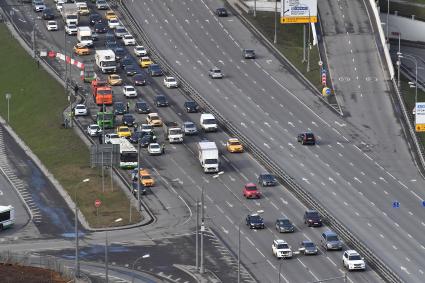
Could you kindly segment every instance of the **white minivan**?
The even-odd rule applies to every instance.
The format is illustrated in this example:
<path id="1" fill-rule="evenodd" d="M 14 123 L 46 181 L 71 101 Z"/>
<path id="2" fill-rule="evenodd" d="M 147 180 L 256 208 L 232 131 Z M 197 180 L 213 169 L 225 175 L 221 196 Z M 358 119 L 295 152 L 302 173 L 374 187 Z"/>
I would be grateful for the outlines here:
<path id="1" fill-rule="evenodd" d="M 202 129 L 206 132 L 214 132 L 218 130 L 218 126 L 217 122 L 215 118 L 212 114 L 206 113 L 200 115 L 200 125 Z"/>

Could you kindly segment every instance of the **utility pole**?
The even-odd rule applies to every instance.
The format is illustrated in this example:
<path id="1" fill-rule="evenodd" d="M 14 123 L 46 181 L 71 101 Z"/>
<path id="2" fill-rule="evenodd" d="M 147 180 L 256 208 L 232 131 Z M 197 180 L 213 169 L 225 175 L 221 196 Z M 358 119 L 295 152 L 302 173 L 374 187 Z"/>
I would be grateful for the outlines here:
<path id="1" fill-rule="evenodd" d="M 310 40 L 311 34 L 311 27 L 309 27 L 308 30 L 309 34 L 308 35 L 308 42 L 307 59 L 307 72 L 311 71 L 310 70 L 310 54 L 311 44 Z M 311 21 L 310 14 L 310 9 L 309 12 L 309 24 L 308 22 L 309 26 Z"/>
<path id="2" fill-rule="evenodd" d="M 277 0 L 275 0 L 275 11 L 274 26 L 274 44 L 278 43 L 277 42 Z"/>
<path id="3" fill-rule="evenodd" d="M 200 274 L 203 274 L 204 272 L 204 244 L 203 233 L 205 228 L 204 209 L 204 185 L 202 186 L 201 197 L 201 227 L 200 234 L 201 240 L 200 263 Z"/>
<path id="4" fill-rule="evenodd" d="M 302 63 L 306 62 L 306 24 L 304 24 L 303 27 L 303 56 Z"/>
<path id="5" fill-rule="evenodd" d="M 137 144 L 138 147 L 137 152 L 138 156 L 137 165 L 137 181 L 138 199 L 138 209 L 140 212 L 141 208 L 141 199 L 140 182 L 141 184 L 140 175 L 140 139 L 138 139 Z M 131 204 L 129 205 L 131 206 Z M 131 209 L 131 207 L 129 208 Z"/>
<path id="6" fill-rule="evenodd" d="M 241 274 L 240 273 L 240 250 L 241 246 L 240 237 L 240 224 L 238 224 L 238 260 L 237 258 L 238 262 L 238 283 L 240 283 Z"/>
<path id="7" fill-rule="evenodd" d="M 106 229 L 105 240 L 105 277 L 106 283 L 108 283 L 108 278 L 109 280 L 108 275 L 108 232 Z"/>
<path id="8" fill-rule="evenodd" d="M 197 198 L 196 203 L 196 271 L 199 271 L 199 242 L 199 222 L 199 201 Z"/>
<path id="9" fill-rule="evenodd" d="M 256 0 L 254 0 L 254 17 L 256 17 Z"/>
<path id="10" fill-rule="evenodd" d="M 399 89 L 401 85 L 400 82 L 400 76 L 401 60 L 399 57 L 397 62 L 398 72 L 398 79 L 397 84 Z M 398 36 L 398 54 L 401 54 L 401 34 L 399 31 Z"/>

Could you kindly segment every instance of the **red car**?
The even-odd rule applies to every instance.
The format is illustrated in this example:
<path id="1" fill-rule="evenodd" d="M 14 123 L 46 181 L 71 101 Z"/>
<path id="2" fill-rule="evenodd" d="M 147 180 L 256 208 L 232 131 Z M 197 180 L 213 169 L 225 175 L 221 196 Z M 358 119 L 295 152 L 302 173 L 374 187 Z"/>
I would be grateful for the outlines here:
<path id="1" fill-rule="evenodd" d="M 260 192 L 257 188 L 256 184 L 252 183 L 249 183 L 245 185 L 243 191 L 243 196 L 247 198 L 259 198 L 261 197 L 261 193 Z"/>

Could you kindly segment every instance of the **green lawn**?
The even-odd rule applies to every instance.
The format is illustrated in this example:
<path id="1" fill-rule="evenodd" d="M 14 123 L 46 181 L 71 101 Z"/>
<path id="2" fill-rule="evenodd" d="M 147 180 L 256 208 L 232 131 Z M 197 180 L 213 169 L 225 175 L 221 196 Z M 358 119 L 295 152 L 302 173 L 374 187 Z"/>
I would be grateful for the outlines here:
<path id="1" fill-rule="evenodd" d="M 425 19 L 425 7 L 419 7 L 415 5 L 409 5 L 409 3 L 405 3 L 393 2 L 390 1 L 390 11 L 393 15 L 394 11 L 398 11 L 398 14 L 405 17 L 411 17 L 411 15 L 415 15 L 416 18 Z M 387 11 L 387 2 L 382 0 L 381 1 L 381 12 L 386 13 Z M 411 0 L 407 2 L 425 4 L 425 0 Z"/>
<path id="2" fill-rule="evenodd" d="M 277 24 L 277 42 L 276 47 L 321 93 L 322 90 L 320 68 L 318 64 L 319 60 L 320 60 L 319 53 L 317 46 L 312 46 L 310 53 L 310 71 L 307 73 L 307 62 L 302 62 L 303 58 L 303 24 Z M 274 12 L 259 12 L 258 10 L 255 17 L 251 14 L 244 13 L 244 15 L 268 40 L 272 42 L 274 41 Z M 333 96 L 329 97 L 331 103 L 334 103 Z M 308 28 L 306 33 L 308 38 Z M 312 34 L 311 36 L 311 42 L 313 39 Z"/>
<path id="3" fill-rule="evenodd" d="M 4 24 L 0 24 L 0 59 L 1 64 L 0 89 L 0 116 L 7 118 L 7 105 L 4 94 L 11 93 L 12 97 L 10 101 L 10 124 L 18 134 L 69 193 L 73 198 L 76 185 L 83 179 L 90 178 L 90 182 L 78 185 L 79 204 L 84 215 L 92 227 L 98 227 L 109 225 L 115 218 L 123 218 L 121 225 L 129 224 L 129 201 L 124 193 L 115 186 L 115 191 L 111 191 L 109 178 L 106 179 L 106 192 L 102 193 L 100 173 L 98 169 L 91 169 L 89 165 L 89 150 L 72 129 L 61 129 L 62 117 L 62 111 L 66 108 L 67 102 L 63 87 L 52 78 L 42 68 L 38 69 L 34 61 L 10 34 Z M 95 199 L 101 199 L 103 203 L 97 218 L 94 206 Z M 140 221 L 140 216 L 134 207 L 132 223 Z"/>

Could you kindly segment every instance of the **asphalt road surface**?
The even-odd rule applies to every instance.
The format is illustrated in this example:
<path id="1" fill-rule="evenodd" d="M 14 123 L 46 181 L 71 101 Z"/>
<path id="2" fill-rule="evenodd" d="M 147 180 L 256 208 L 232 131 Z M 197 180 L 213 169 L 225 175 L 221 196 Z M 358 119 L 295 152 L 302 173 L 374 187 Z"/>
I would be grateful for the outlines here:
<path id="1" fill-rule="evenodd" d="M 187 80 L 222 114 L 242 131 L 311 193 L 407 281 L 422 282 L 424 276 L 422 268 L 425 247 L 423 235 L 425 224 L 422 217 L 424 209 L 422 205 L 424 184 L 413 161 L 388 95 L 389 90 L 381 64 L 366 11 L 361 1 L 352 1 L 340 7 L 337 1 L 326 1 L 319 7 L 329 21 L 324 20 L 324 32 L 333 77 L 338 80 L 335 84 L 337 95 L 342 96 L 347 117 L 343 119 L 328 110 L 271 55 L 234 16 L 219 19 L 213 15 L 214 9 L 223 5 L 220 1 L 140 1 L 127 3 L 128 7 L 159 51 L 178 72 Z M 295 135 L 304 130 L 312 130 L 319 138 L 318 146 L 306 148 L 296 145 Z M 221 80 L 210 80 L 207 75 L 208 69 L 214 66 L 220 67 L 226 77 Z M 241 59 L 241 48 L 255 48 L 259 59 L 250 61 Z M 398 209 L 392 208 L 395 201 L 402 203 Z"/>
<path id="2" fill-rule="evenodd" d="M 191 57 L 202 53 L 189 40 L 206 32 L 190 31 L 191 39 L 179 40 L 188 54 L 173 52 L 173 56 L 183 56 L 185 60 L 175 60 L 192 68 L 182 68 L 176 61 L 176 69 L 191 80 L 205 95 L 209 101 L 214 101 L 219 111 L 242 126 L 247 135 L 255 136 L 254 140 L 262 144 L 268 153 L 279 152 L 273 156 L 291 167 L 284 167 L 307 186 L 316 189 L 321 198 L 336 208 L 336 213 L 353 217 L 346 211 L 352 209 L 351 201 L 344 204 L 338 201 L 345 193 L 345 189 L 335 185 L 348 177 L 354 170 L 350 167 L 338 175 L 328 162 L 336 166 L 333 155 L 337 155 L 339 149 L 343 150 L 348 142 L 335 133 L 332 127 L 309 110 L 302 104 L 303 100 L 311 102 L 312 98 L 307 96 L 303 87 L 286 73 L 284 77 L 291 81 L 291 92 L 297 92 L 298 99 L 283 96 L 282 89 L 289 89 L 270 78 L 283 75 L 275 58 L 269 64 L 267 50 L 257 43 L 250 43 L 260 55 L 260 60 L 243 63 L 247 75 L 240 75 L 237 64 L 229 64 L 230 60 L 240 61 L 241 51 L 229 44 L 229 40 L 224 40 L 221 49 L 232 54 L 223 56 L 225 80 L 211 82 L 205 75 L 210 65 L 203 61 L 207 55 L 200 60 L 204 66 L 200 72 L 192 67 L 202 65 Z M 242 222 L 241 237 L 242 261 L 260 282 L 274 282 L 278 276 L 279 262 L 271 256 L 271 239 L 283 237 L 294 249 L 302 239 L 309 238 L 318 243 L 321 229 L 304 228 L 301 217 L 305 208 L 282 187 L 264 189 L 264 198 L 257 201 L 246 201 L 241 199 L 241 188 L 245 182 L 255 181 L 257 174 L 265 170 L 246 154 L 231 155 L 222 151 L 222 170 L 226 173 L 217 179 L 202 174 L 194 153 L 194 142 L 200 138 L 192 137 L 183 145 L 167 146 L 166 155 L 157 157 L 145 157 L 144 161 L 155 174 L 158 184 L 146 197 L 151 207 L 177 227 L 193 220 L 193 204 L 199 196 L 203 185 L 206 192 L 207 224 L 222 237 L 235 254 L 238 240 L 237 226 Z M 340 252 L 322 253 L 316 257 L 298 257 L 288 262 L 281 278 L 290 282 L 312 281 L 343 275 Z M 150 86 L 137 88 L 143 93 L 142 97 L 152 105 L 152 94 L 160 92 L 166 93 L 172 103 L 171 108 L 159 110 L 160 115 L 167 120 L 199 120 L 196 114 L 187 115 L 181 110 L 184 99 L 177 90 L 165 90 L 161 85 L 162 78 L 149 79 Z M 41 21 L 37 20 L 36 28 L 39 48 L 63 49 L 65 38 L 69 49 L 76 39 L 63 37 L 63 29 L 58 32 L 47 32 Z M 306 148 L 295 145 L 294 137 L 300 128 L 320 128 L 318 148 Z M 247 212 L 263 209 L 268 230 L 262 231 L 251 231 L 244 227 L 243 220 Z M 274 220 L 284 214 L 294 221 L 299 231 L 292 235 L 281 236 L 272 230 Z M 251 37 L 234 16 L 221 24 L 238 34 L 237 42 Z M 171 54 L 170 45 L 160 40 L 164 32 L 155 30 L 160 24 L 152 28 L 144 22 L 163 53 Z M 349 274 L 350 281 L 379 281 L 372 270 L 362 273 Z M 206 25 L 217 42 L 223 38 L 215 18 L 207 13 L 210 24 Z M 31 20 L 35 13 L 28 11 L 20 15 L 25 22 L 19 21 L 27 35 L 32 31 Z M 223 133 L 207 134 L 208 139 L 217 141 L 221 148 L 228 137 Z M 215 54 L 217 46 L 205 44 L 204 38 L 199 41 L 206 54 Z M 325 188 L 320 182 L 333 184 L 332 179 L 315 178 L 331 173 L 336 184 Z M 366 214 L 358 215 L 355 221 L 362 224 L 367 216 L 363 206 L 358 211 Z M 171 25 L 166 25 L 172 31 L 174 40 L 187 37 L 184 33 L 179 36 Z M 114 87 L 115 99 L 124 99 L 118 87 Z M 142 14 L 151 8 L 140 11 L 140 15 L 155 22 L 151 14 Z M 347 152 L 358 159 L 358 152 L 354 147 Z M 337 144 L 326 142 L 336 136 L 341 142 Z M 266 97 L 272 101 L 265 106 L 259 106 Z M 82 125 L 89 125 L 91 119 L 81 119 Z M 199 7 L 195 4 L 195 8 L 208 13 L 204 5 Z M 258 81 L 247 80 L 243 76 L 254 76 Z M 202 24 L 187 26 L 187 28 L 201 28 Z M 190 19 L 196 22 L 196 14 L 192 14 Z M 301 121 L 296 118 L 300 113 L 304 114 Z M 322 108 L 313 101 L 315 110 Z M 264 70 L 272 75 L 263 77 Z M 76 70 L 72 72 L 75 78 L 79 75 Z M 267 119 L 261 125 L 258 119 Z M 361 154 L 361 161 L 368 159 Z M 341 155 L 338 162 L 345 162 Z M 97 107 L 91 106 L 93 114 Z M 312 156 L 318 164 L 311 162 Z M 140 2 L 151 5 L 156 3 Z M 218 58 L 215 64 L 221 64 Z M 141 121 L 145 116 L 138 116 Z M 164 16 L 172 16 L 164 12 Z M 333 113 L 325 113 L 332 117 Z M 360 199 L 367 197 L 360 195 Z M 161 228 L 166 229 L 167 224 Z"/>

